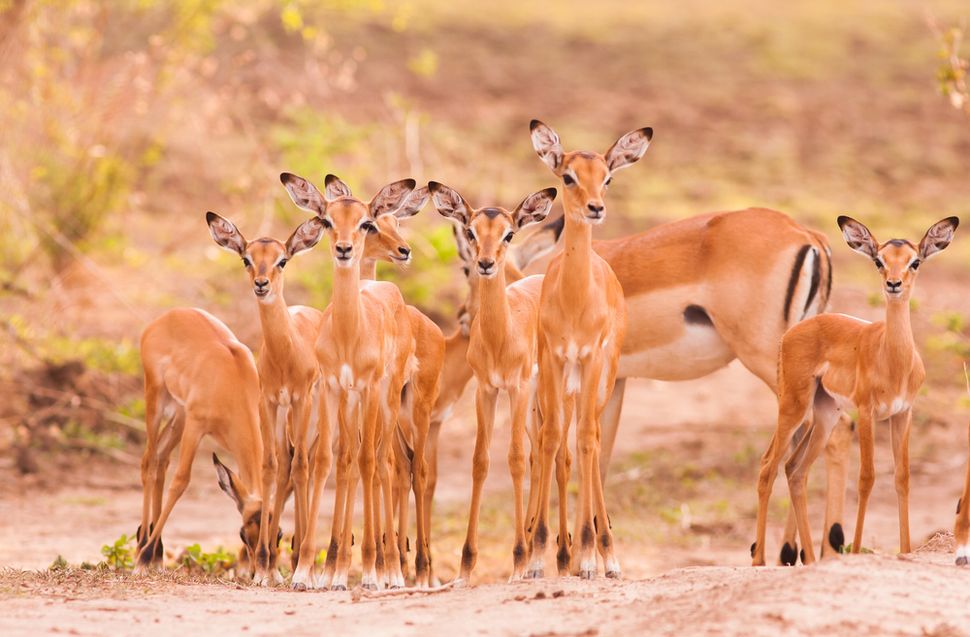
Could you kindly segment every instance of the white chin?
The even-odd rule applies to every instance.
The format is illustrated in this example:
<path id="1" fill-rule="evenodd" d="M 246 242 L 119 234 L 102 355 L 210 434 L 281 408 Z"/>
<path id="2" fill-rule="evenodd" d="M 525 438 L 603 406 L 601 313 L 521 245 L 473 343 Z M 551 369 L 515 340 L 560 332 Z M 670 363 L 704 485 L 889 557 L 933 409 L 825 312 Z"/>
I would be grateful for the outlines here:
<path id="1" fill-rule="evenodd" d="M 353 260 L 346 260 L 336 259 L 336 267 L 341 268 L 350 268 L 353 264 Z"/>
<path id="2" fill-rule="evenodd" d="M 584 217 L 585 221 L 589 224 L 594 226 L 601 225 L 605 220 L 605 216 L 597 218 Z"/>

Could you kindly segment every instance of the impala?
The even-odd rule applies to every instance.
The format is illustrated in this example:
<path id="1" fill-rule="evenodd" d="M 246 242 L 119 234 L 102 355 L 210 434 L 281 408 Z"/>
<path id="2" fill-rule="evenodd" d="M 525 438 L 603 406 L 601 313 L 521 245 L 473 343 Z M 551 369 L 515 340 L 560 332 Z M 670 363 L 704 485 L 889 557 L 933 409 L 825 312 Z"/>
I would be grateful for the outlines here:
<path id="1" fill-rule="evenodd" d="M 913 402 L 925 376 L 924 366 L 915 346 L 910 320 L 910 298 L 921 264 L 948 246 L 960 221 L 952 216 L 931 226 L 917 246 L 901 238 L 879 243 L 864 224 L 842 215 L 837 222 L 849 247 L 871 259 L 882 278 L 886 309 L 885 320 L 873 323 L 841 314 L 822 314 L 796 324 L 783 337 L 779 362 L 779 404 L 777 428 L 761 461 L 758 483 L 757 537 L 752 554 L 754 565 L 763 565 L 767 506 L 777 469 L 794 430 L 814 414 L 814 424 L 796 448 L 786 470 L 805 564 L 815 561 L 807 518 L 806 475 L 834 427 L 840 413 L 850 407 L 857 408 L 860 452 L 859 499 L 852 551 L 858 553 L 861 547 L 865 513 L 874 478 L 874 421 L 889 421 L 895 469 L 895 482 L 898 504 L 900 552 L 907 553 L 911 550 L 908 513 L 909 475 L 908 445 Z"/>
<path id="2" fill-rule="evenodd" d="M 252 354 L 221 321 L 204 311 L 190 308 L 179 308 L 168 311 L 147 326 L 142 335 L 140 349 L 144 371 L 147 439 L 141 467 L 143 490 L 142 520 L 137 533 L 139 551 L 136 572 L 161 562 L 163 554 L 161 537 L 164 526 L 175 504 L 188 486 L 195 453 L 202 438 L 209 435 L 235 458 L 239 466 L 239 476 L 233 473 L 213 455 L 221 488 L 234 500 L 243 522 L 240 532 L 250 564 L 255 565 L 255 578 L 265 580 L 268 576 L 268 561 L 255 558 L 268 555 L 267 509 L 264 505 L 263 476 L 265 459 L 259 420 L 259 377 Z M 177 467 L 163 505 L 165 475 L 172 452 L 176 446 L 180 447 Z"/>

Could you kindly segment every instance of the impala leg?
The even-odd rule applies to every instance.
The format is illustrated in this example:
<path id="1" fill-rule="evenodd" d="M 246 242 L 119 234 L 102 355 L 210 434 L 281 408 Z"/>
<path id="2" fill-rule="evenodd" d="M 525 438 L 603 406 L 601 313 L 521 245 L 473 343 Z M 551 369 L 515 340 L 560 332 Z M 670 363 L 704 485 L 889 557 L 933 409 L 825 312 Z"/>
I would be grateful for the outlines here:
<path id="1" fill-rule="evenodd" d="M 956 548 L 956 556 L 955 561 L 958 566 L 966 566 L 970 560 L 970 499 L 970 460 L 968 460 L 964 489 L 957 505 L 957 511 L 954 529 Z M 970 427 L 968 427 L 968 439 L 970 439 Z"/>
<path id="2" fill-rule="evenodd" d="M 796 565 L 799 558 L 798 543 L 798 529 L 794 506 L 789 507 L 785 526 L 782 537 L 782 546 L 779 556 L 779 565 L 790 566 Z M 810 423 L 802 423 L 794 432 L 790 443 L 791 455 L 788 462 L 792 463 L 801 443 L 810 429 Z M 804 454 L 804 445 L 801 450 Z"/>
<path id="3" fill-rule="evenodd" d="M 872 410 L 867 406 L 859 406 L 859 419 L 858 423 L 859 431 L 860 457 L 859 490 L 859 498 L 856 525 L 852 549 L 852 553 L 859 553 L 861 549 L 865 514 L 868 501 L 874 481 L 874 439 Z"/>
<path id="4" fill-rule="evenodd" d="M 158 429 L 162 420 L 162 411 L 158 405 L 158 399 L 159 391 L 157 385 L 146 375 L 145 387 L 146 423 L 146 443 L 141 462 L 141 478 L 143 489 L 143 504 L 141 521 L 136 533 L 139 551 L 143 548 L 151 531 L 151 521 L 153 517 L 152 505 L 157 477 L 157 458 L 156 447 L 158 436 Z M 164 482 L 164 474 L 160 477 Z"/>
<path id="5" fill-rule="evenodd" d="M 909 525 L 909 438 L 912 415 L 911 409 L 906 410 L 891 417 L 891 433 L 895 474 L 895 485 L 897 494 L 898 506 L 900 553 L 906 554 L 911 552 Z"/>
<path id="6" fill-rule="evenodd" d="M 328 546 L 322 574 L 318 579 L 317 586 L 325 589 L 330 588 L 333 582 L 336 569 L 341 537 L 343 528 L 343 516 L 347 491 L 350 452 L 348 448 L 350 437 L 349 425 L 345 413 L 346 407 L 337 393 L 330 388 L 326 388 L 329 399 L 327 406 L 335 411 L 337 425 L 336 436 L 331 438 L 330 446 L 332 450 L 336 446 L 335 479 L 335 492 L 333 510 L 331 522 L 331 536 Z M 335 436 L 332 430 L 331 436 Z"/>
<path id="7" fill-rule="evenodd" d="M 541 440 L 539 432 L 541 428 L 541 416 L 535 390 L 530 397 L 530 421 L 527 430 L 530 446 L 528 459 L 529 465 L 529 491 L 526 515 L 527 524 L 526 529 L 528 545 L 531 545 L 538 507 L 539 485 L 541 470 L 540 464 L 541 448 Z"/>
<path id="8" fill-rule="evenodd" d="M 186 431 L 181 441 L 178 466 L 170 484 L 166 500 L 160 515 L 145 545 L 139 553 L 135 572 L 142 572 L 149 566 L 154 556 L 155 551 L 154 546 L 156 542 L 160 542 L 163 528 L 175 504 L 184 492 L 190 480 L 192 464 L 199 443 L 204 433 L 205 429 L 201 422 L 189 416 L 186 423 Z"/>
<path id="9" fill-rule="evenodd" d="M 412 483 L 413 460 L 409 458 L 399 428 L 395 432 L 395 443 L 393 447 L 394 467 L 394 504 L 397 510 L 397 541 L 403 578 L 407 581 L 409 569 L 407 553 L 409 549 L 408 535 L 410 490 Z"/>
<path id="10" fill-rule="evenodd" d="M 299 565 L 299 559 L 304 537 L 307 531 L 309 502 L 309 464 L 308 435 L 310 412 L 308 401 L 309 393 L 305 391 L 299 400 L 294 400 L 291 412 L 293 428 L 294 452 L 292 470 L 292 479 L 294 484 L 295 508 L 295 527 L 292 563 L 294 573 Z M 312 569 L 314 556 L 310 556 L 308 568 Z M 306 589 L 306 582 L 301 586 L 295 584 L 295 587 Z"/>
<path id="11" fill-rule="evenodd" d="M 261 487 L 262 491 L 262 505 L 260 513 L 260 531 L 258 545 L 255 549 L 255 558 L 253 582 L 258 585 L 268 585 L 274 576 L 275 554 L 278 549 L 277 534 L 279 518 L 273 517 L 270 501 L 278 470 L 278 462 L 275 437 L 273 429 L 273 408 L 267 400 L 260 400 L 260 432 L 263 444 Z"/>
<path id="12" fill-rule="evenodd" d="M 568 575 L 570 570 L 572 538 L 568 530 L 568 484 L 571 476 L 572 460 L 572 455 L 569 449 L 569 431 L 573 418 L 576 401 L 575 396 L 566 396 L 563 408 L 561 441 L 556 456 L 556 476 L 558 496 L 559 528 L 557 536 L 557 566 L 560 577 Z M 579 508 L 576 516 L 580 515 Z"/>
<path id="13" fill-rule="evenodd" d="M 602 483 L 598 474 L 594 474 L 595 466 L 594 459 L 598 452 L 597 411 L 596 397 L 600 383 L 600 375 L 604 372 L 602 358 L 591 357 L 582 368 L 582 380 L 580 393 L 577 399 L 577 451 L 579 470 L 579 493 L 577 504 L 577 521 L 575 529 L 578 535 L 579 550 L 573 552 L 578 560 L 579 577 L 583 579 L 595 578 L 597 571 L 595 547 L 594 502 L 593 482 Z"/>
<path id="14" fill-rule="evenodd" d="M 405 584 L 401 564 L 401 559 L 394 516 L 394 501 L 393 492 L 395 485 L 391 478 L 394 473 L 392 447 L 394 440 L 397 418 L 390 421 L 390 428 L 385 430 L 380 446 L 380 458 L 378 466 L 380 474 L 384 515 L 383 533 L 380 537 L 383 556 L 384 577 L 389 588 L 402 588 Z"/>
<path id="15" fill-rule="evenodd" d="M 524 484 L 526 468 L 526 457 L 524 447 L 525 433 L 529 407 L 529 390 L 515 389 L 510 392 L 510 401 L 512 420 L 512 427 L 508 461 L 513 487 L 514 509 L 514 524 L 513 571 L 510 580 L 518 580 L 523 577 L 527 562 L 525 520 Z"/>
<path id="16" fill-rule="evenodd" d="M 825 558 L 841 554 L 845 543 L 843 521 L 848 462 L 848 454 L 851 441 L 852 425 L 850 417 L 843 414 L 837 423 L 825 447 L 825 457 L 827 478 L 826 493 L 826 507 L 824 527 L 827 535 L 822 544 L 822 557 Z"/>
<path id="17" fill-rule="evenodd" d="M 155 476 L 153 484 L 153 513 L 146 532 L 142 531 L 147 542 L 148 535 L 157 524 L 161 512 L 165 479 L 171 456 L 182 437 L 185 423 L 185 413 L 180 410 L 162 432 L 156 447 L 156 456 L 154 464 Z M 154 544 L 153 564 L 162 565 L 164 554 L 162 541 L 160 537 Z"/>
<path id="18" fill-rule="evenodd" d="M 497 396 L 497 390 L 479 383 L 476 397 L 477 427 L 476 442 L 474 451 L 472 472 L 473 486 L 466 540 L 463 547 L 459 579 L 465 582 L 469 581 L 476 562 L 478 550 L 478 528 L 482 489 L 489 470 L 489 447 L 494 421 Z"/>
<path id="19" fill-rule="evenodd" d="M 276 583 L 280 583 L 281 579 L 277 566 L 277 562 L 279 554 L 279 544 L 278 540 L 282 514 L 287 499 L 289 495 L 289 485 L 291 474 L 291 457 L 287 440 L 286 429 L 288 411 L 278 407 L 274 409 L 270 405 L 271 413 L 275 413 L 275 425 L 270 435 L 272 439 L 276 457 L 276 470 L 273 505 L 270 521 L 269 535 L 270 541 L 270 575 Z"/>
<path id="20" fill-rule="evenodd" d="M 313 451 L 312 471 L 313 475 L 306 530 L 301 544 L 297 569 L 294 572 L 291 583 L 294 588 L 316 587 L 318 583 L 314 581 L 313 574 L 316 558 L 316 533 L 320 503 L 331 469 L 333 458 L 331 439 L 332 423 L 330 417 L 331 409 L 321 392 L 318 416 L 317 436 Z"/>
<path id="21" fill-rule="evenodd" d="M 540 348 L 539 400 L 542 417 L 542 425 L 539 431 L 540 446 L 539 467 L 540 473 L 536 515 L 530 551 L 530 563 L 526 573 L 526 578 L 541 578 L 544 574 L 544 560 L 548 537 L 548 520 L 552 473 L 556 455 L 561 441 L 560 421 L 562 400 L 562 366 L 551 354 L 544 356 L 544 351 Z"/>
<path id="22" fill-rule="evenodd" d="M 601 457 L 598 448 L 593 460 L 593 478 L 592 483 L 596 516 L 594 520 L 597 533 L 597 546 L 604 563 L 606 578 L 618 578 L 622 575 L 619 563 L 615 555 L 614 540 L 611 525 L 611 520 L 608 514 L 605 499 L 605 472 L 601 467 Z M 598 419 L 596 424 L 599 432 L 600 423 Z"/>
<path id="23" fill-rule="evenodd" d="M 442 421 L 432 421 L 429 428 L 428 442 L 425 455 L 428 469 L 428 479 L 425 487 L 424 506 L 424 526 L 426 530 L 429 547 L 432 528 L 431 524 L 433 499 L 436 488 L 438 475 L 438 443 Z M 436 585 L 433 569 L 433 561 L 429 548 L 428 557 L 428 578 L 429 586 Z"/>
<path id="24" fill-rule="evenodd" d="M 618 430 L 626 384 L 626 378 L 616 378 L 613 390 L 601 416 L 601 441 L 600 464 L 600 479 L 605 484 L 609 466 Z"/>
<path id="25" fill-rule="evenodd" d="M 428 440 L 430 429 L 430 415 L 432 404 L 423 396 L 419 396 L 415 403 L 413 420 L 415 429 L 414 454 L 412 465 L 413 484 L 415 499 L 417 533 L 416 538 L 417 545 L 415 557 L 416 585 L 420 587 L 431 587 L 430 570 L 431 559 L 430 550 L 430 515 L 428 511 L 430 504 L 427 499 L 429 470 L 427 454 L 429 449 Z M 404 490 L 405 507 L 403 511 L 407 511 L 408 492 Z"/>
<path id="26" fill-rule="evenodd" d="M 358 456 L 358 463 L 362 485 L 364 521 L 361 543 L 362 572 L 361 587 L 367 590 L 378 590 L 378 581 L 376 569 L 375 504 L 376 451 L 377 433 L 380 405 L 380 393 L 372 388 L 364 391 L 363 435 Z"/>
<path id="27" fill-rule="evenodd" d="M 752 566 L 765 566 L 765 542 L 768 506 L 773 484 L 777 474 L 778 466 L 789 447 L 789 442 L 795 429 L 804 421 L 809 408 L 815 382 L 813 378 L 808 378 L 799 382 L 782 387 L 779 399 L 779 413 L 777 426 L 766 451 L 761 460 L 757 487 L 758 495 L 758 509 L 755 542 L 752 547 Z"/>
<path id="28" fill-rule="evenodd" d="M 334 523 L 334 527 L 339 530 L 336 566 L 331 586 L 332 590 L 347 590 L 349 569 L 352 561 L 353 531 L 353 522 L 359 473 L 356 460 L 359 452 L 360 442 L 360 427 L 361 407 L 359 399 L 354 406 L 347 407 L 344 411 L 344 423 L 341 427 L 341 451 L 344 476 L 345 482 L 342 505 L 339 512 L 340 524 Z"/>

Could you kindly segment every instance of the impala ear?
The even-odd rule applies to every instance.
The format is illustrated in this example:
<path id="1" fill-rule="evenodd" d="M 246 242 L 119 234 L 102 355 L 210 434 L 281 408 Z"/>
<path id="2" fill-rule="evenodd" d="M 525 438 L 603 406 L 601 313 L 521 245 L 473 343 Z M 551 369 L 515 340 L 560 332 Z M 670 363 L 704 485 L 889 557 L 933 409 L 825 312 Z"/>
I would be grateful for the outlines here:
<path id="1" fill-rule="evenodd" d="M 430 197 L 430 190 L 426 187 L 422 187 L 412 191 L 405 203 L 393 214 L 400 219 L 405 219 L 415 215 L 426 205 Z"/>
<path id="2" fill-rule="evenodd" d="M 416 183 L 414 179 L 403 179 L 384 186 L 374 197 L 369 205 L 371 215 L 375 218 L 384 214 L 388 214 L 395 213 L 405 204 L 415 187 Z"/>
<path id="3" fill-rule="evenodd" d="M 438 213 L 463 225 L 467 225 L 471 217 L 471 210 L 461 195 L 453 189 L 437 182 L 431 181 L 428 185 L 432 202 Z"/>
<path id="4" fill-rule="evenodd" d="M 511 259 L 516 266 L 523 271 L 534 261 L 545 256 L 555 249 L 564 227 L 564 216 L 560 216 L 554 220 L 527 232 L 529 234 L 515 244 L 509 247 Z"/>
<path id="5" fill-rule="evenodd" d="M 850 248 L 872 259 L 876 258 L 878 251 L 878 244 L 868 228 L 863 224 L 845 215 L 838 217 L 837 222 L 843 233 L 844 239 Z"/>
<path id="6" fill-rule="evenodd" d="M 945 249 L 950 243 L 959 224 L 959 217 L 952 216 L 942 220 L 930 227 L 920 242 L 919 247 L 919 252 L 920 258 L 924 260 L 937 253 Z"/>
<path id="7" fill-rule="evenodd" d="M 323 215 L 326 207 L 326 201 L 324 197 L 314 185 L 302 177 L 288 172 L 283 172 L 280 176 L 281 181 L 292 200 L 298 207 L 315 215 Z"/>
<path id="8" fill-rule="evenodd" d="M 653 131 L 649 126 L 628 133 L 619 138 L 607 152 L 605 157 L 609 170 L 612 172 L 628 166 L 639 160 L 645 153 L 652 139 Z"/>
<path id="9" fill-rule="evenodd" d="M 562 166 L 564 152 L 558 135 L 553 129 L 542 122 L 534 119 L 530 123 L 530 132 L 533 148 L 542 160 L 557 176 Z"/>
<path id="10" fill-rule="evenodd" d="M 544 220 L 552 209 L 553 202 L 558 194 L 556 188 L 548 188 L 529 195 L 523 200 L 514 211 L 513 216 L 518 227 L 521 228 L 530 224 L 540 222 Z"/>
<path id="11" fill-rule="evenodd" d="M 286 242 L 285 246 L 288 259 L 296 255 L 311 249 L 319 242 L 323 235 L 324 226 L 319 217 L 311 217 L 305 221 L 298 227 L 294 231 Z"/>
<path id="12" fill-rule="evenodd" d="M 219 486 L 235 503 L 239 512 L 242 513 L 248 494 L 240 484 L 238 479 L 230 469 L 220 461 L 217 455 L 213 453 L 212 459 L 217 471 Z"/>
<path id="13" fill-rule="evenodd" d="M 247 242 L 235 226 L 228 220 L 213 212 L 210 211 L 206 213 L 206 220 L 209 228 L 210 234 L 215 242 L 221 247 L 231 252 L 242 255 L 245 250 Z"/>
<path id="14" fill-rule="evenodd" d="M 328 202 L 343 197 L 351 197 L 352 193 L 350 187 L 338 177 L 332 174 L 328 174 L 325 178 L 325 197 Z"/>

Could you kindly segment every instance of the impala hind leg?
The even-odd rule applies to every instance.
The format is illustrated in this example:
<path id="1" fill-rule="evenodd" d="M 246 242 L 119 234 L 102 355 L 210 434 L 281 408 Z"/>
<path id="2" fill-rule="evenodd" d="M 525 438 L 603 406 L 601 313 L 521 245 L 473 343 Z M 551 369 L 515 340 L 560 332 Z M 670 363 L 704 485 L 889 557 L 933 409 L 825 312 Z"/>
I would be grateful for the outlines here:
<path id="1" fill-rule="evenodd" d="M 767 449 L 761 460 L 757 486 L 758 498 L 758 507 L 755 542 L 752 546 L 752 566 L 765 566 L 765 542 L 768 506 L 772 488 L 778 470 L 778 466 L 789 448 L 789 442 L 795 430 L 806 418 L 816 383 L 815 379 L 809 376 L 792 377 L 791 380 L 783 384 L 779 398 L 779 411 L 777 425 Z"/>
<path id="2" fill-rule="evenodd" d="M 844 413 L 834 427 L 825 448 L 826 478 L 826 507 L 824 527 L 825 536 L 822 545 L 822 559 L 841 554 L 844 548 L 845 542 L 843 522 L 849 450 L 853 425 L 849 417 Z"/>
<path id="3" fill-rule="evenodd" d="M 891 433 L 895 472 L 895 484 L 898 503 L 899 541 L 900 553 L 906 554 L 911 552 L 911 547 L 909 527 L 909 438 L 912 414 L 911 408 L 891 417 Z"/>
<path id="4" fill-rule="evenodd" d="M 186 422 L 184 435 L 181 441 L 178 466 L 170 484 L 165 503 L 160 515 L 154 526 L 146 544 L 140 552 L 137 559 L 136 572 L 142 572 L 150 565 L 155 553 L 154 544 L 160 540 L 164 526 L 175 504 L 183 494 L 190 480 L 192 463 L 199 443 L 206 430 L 200 421 L 189 417 Z"/>
<path id="5" fill-rule="evenodd" d="M 155 478 L 153 483 L 152 506 L 152 516 L 147 531 L 143 532 L 147 545 L 147 539 L 154 527 L 157 526 L 162 507 L 165 479 L 172 453 L 182 437 L 185 423 L 185 411 L 179 410 L 162 432 L 156 446 L 156 456 L 154 464 Z M 162 541 L 160 537 L 154 544 L 153 564 L 160 566 L 163 562 L 164 552 Z"/>
<path id="6" fill-rule="evenodd" d="M 159 428 L 163 417 L 159 396 L 162 390 L 146 371 L 145 385 L 146 437 L 146 443 L 141 462 L 141 478 L 143 489 L 143 504 L 141 521 L 136 532 L 137 540 L 137 547 L 139 551 L 144 547 L 151 532 L 153 513 L 152 507 L 153 497 L 156 487 L 158 459 L 157 448 Z M 164 474 L 160 477 L 164 483 Z"/>
<path id="7" fill-rule="evenodd" d="M 412 485 L 414 490 L 417 533 L 416 537 L 415 562 L 416 586 L 421 587 L 431 587 L 430 515 L 428 511 L 430 503 L 427 497 L 429 469 L 428 457 L 431 407 L 433 403 L 427 396 L 421 396 L 417 402 L 413 411 L 415 428 L 414 457 L 411 464 L 412 470 Z M 406 490 L 404 496 L 406 505 L 408 497 Z"/>
<path id="8" fill-rule="evenodd" d="M 868 501 L 874 481 L 874 447 L 873 418 L 871 409 L 868 405 L 864 406 L 860 405 L 858 425 L 860 452 L 859 497 L 856 524 L 852 549 L 852 553 L 859 553 L 861 549 L 865 515 Z"/>
<path id="9" fill-rule="evenodd" d="M 375 497 L 377 493 L 375 482 L 377 466 L 377 434 L 380 406 L 380 397 L 377 389 L 369 389 L 364 391 L 363 422 L 363 431 L 358 458 L 358 463 L 362 486 L 363 500 L 362 505 L 364 522 L 361 543 L 361 554 L 362 566 L 361 587 L 366 590 L 377 590 L 378 586 L 376 563 L 377 551 L 375 529 L 378 522 L 375 518 Z"/>
<path id="10" fill-rule="evenodd" d="M 626 378 L 616 378 L 614 388 L 601 416 L 601 441 L 600 464 L 600 479 L 605 484 L 618 430 L 626 384 Z"/>
<path id="11" fill-rule="evenodd" d="M 527 390 L 511 390 L 510 395 L 512 422 L 511 438 L 508 456 L 508 462 L 513 485 L 514 519 L 513 571 L 509 581 L 519 580 L 523 577 L 527 563 L 524 483 L 526 468 L 526 457 L 524 446 L 526 423 L 528 417 L 529 401 Z"/>
<path id="12" fill-rule="evenodd" d="M 397 511 L 397 539 L 402 575 L 406 581 L 409 574 L 408 552 L 410 547 L 408 538 L 410 490 L 412 486 L 413 456 L 413 451 L 408 449 L 400 429 L 398 427 L 395 431 L 395 443 L 393 447 L 393 457 L 394 487 L 393 492 L 394 505 Z"/>
<path id="13" fill-rule="evenodd" d="M 478 549 L 478 529 L 481 501 L 482 489 L 489 470 L 489 448 L 494 422 L 497 397 L 497 390 L 479 383 L 476 399 L 477 423 L 476 443 L 474 448 L 472 473 L 473 485 L 466 539 L 463 547 L 459 581 L 469 582 L 477 559 Z"/>
<path id="14" fill-rule="evenodd" d="M 970 458 L 968 461 L 964 489 L 957 505 L 954 533 L 956 546 L 956 552 L 955 563 L 959 566 L 966 566 L 970 560 L 970 499 Z M 968 440 L 970 440 L 970 427 L 968 427 Z"/>
<path id="15" fill-rule="evenodd" d="M 430 546 L 432 511 L 433 499 L 436 488 L 438 475 L 438 444 L 442 422 L 434 420 L 430 423 L 425 455 L 428 474 L 424 496 L 424 524 Z M 433 560 L 429 547 L 428 556 L 428 573 L 427 578 L 429 587 L 438 585 L 433 568 Z"/>

